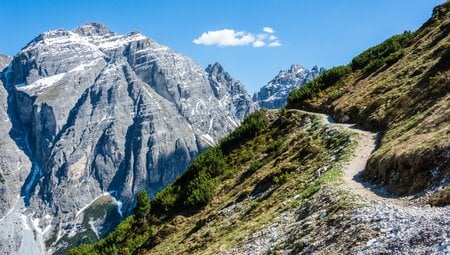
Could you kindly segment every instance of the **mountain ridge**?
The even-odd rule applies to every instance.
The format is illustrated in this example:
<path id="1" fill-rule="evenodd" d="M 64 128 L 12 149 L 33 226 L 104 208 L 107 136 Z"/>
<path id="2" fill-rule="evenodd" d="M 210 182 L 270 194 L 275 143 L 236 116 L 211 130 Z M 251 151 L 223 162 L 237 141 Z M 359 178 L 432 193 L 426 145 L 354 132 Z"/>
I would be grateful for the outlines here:
<path id="1" fill-rule="evenodd" d="M 182 173 L 197 154 L 214 144 L 222 137 L 237 126 L 243 117 L 253 110 L 244 108 L 249 104 L 243 103 L 238 110 L 239 99 L 246 100 L 248 96 L 242 84 L 237 84 L 237 91 L 229 90 L 226 83 L 222 96 L 239 98 L 234 101 L 224 101 L 220 103 L 213 93 L 208 74 L 191 59 L 159 44 L 138 32 L 133 32 L 123 35 L 115 33 L 99 23 L 86 23 L 75 30 L 58 29 L 39 34 L 14 56 L 2 75 L 4 95 L 1 100 L 12 126 L 5 126 L 5 139 L 9 139 L 9 128 L 17 135 L 11 137 L 14 141 L 5 142 L 7 151 L 19 151 L 19 160 L 5 161 L 9 168 L 18 161 L 22 170 L 18 174 L 27 176 L 12 181 L 5 175 L 6 180 L 15 186 L 10 192 L 0 193 L 2 200 L 6 200 L 9 208 L 3 208 L 0 222 L 3 226 L 18 217 L 24 223 L 13 230 L 6 228 L 10 237 L 0 240 L 5 248 L 7 242 L 11 253 L 17 252 L 24 245 L 34 245 L 20 240 L 32 229 L 41 252 L 58 253 L 83 240 L 94 240 L 106 234 L 124 216 L 130 213 L 135 203 L 134 196 L 145 187 L 151 195 L 160 190 Z M 17 202 L 16 195 L 24 196 L 24 206 Z M 103 208 L 96 212 L 93 207 Z"/>
<path id="2" fill-rule="evenodd" d="M 279 110 L 263 110 L 255 112 L 245 119 L 240 127 L 198 157 L 185 173 L 156 196 L 146 217 L 130 216 L 110 235 L 96 243 L 71 250 L 68 254 L 107 254 L 112 252 L 139 254 L 309 254 L 317 253 L 362 254 L 397 253 L 401 254 L 450 253 L 450 240 L 448 234 L 450 218 L 448 198 L 448 166 L 446 158 L 434 157 L 443 151 L 448 152 L 449 103 L 448 27 L 450 23 L 450 1 L 434 8 L 433 17 L 417 31 L 394 36 L 356 56 L 349 65 L 336 67 L 326 70 L 318 77 L 290 93 L 287 107 Z M 377 137 L 361 129 L 379 132 L 379 143 L 376 147 Z M 330 113 L 330 116 L 319 115 L 315 112 Z M 427 166 L 418 168 L 414 161 Z M 348 124 L 335 124 L 332 119 Z"/>
<path id="3" fill-rule="evenodd" d="M 253 101 L 258 103 L 262 108 L 271 109 L 281 108 L 286 104 L 286 100 L 290 92 L 299 87 L 319 76 L 325 69 L 317 66 L 313 66 L 312 70 L 309 70 L 300 65 L 292 64 L 289 70 L 280 70 L 278 74 L 269 82 L 265 85 L 257 92 L 254 93 L 253 97 Z"/>

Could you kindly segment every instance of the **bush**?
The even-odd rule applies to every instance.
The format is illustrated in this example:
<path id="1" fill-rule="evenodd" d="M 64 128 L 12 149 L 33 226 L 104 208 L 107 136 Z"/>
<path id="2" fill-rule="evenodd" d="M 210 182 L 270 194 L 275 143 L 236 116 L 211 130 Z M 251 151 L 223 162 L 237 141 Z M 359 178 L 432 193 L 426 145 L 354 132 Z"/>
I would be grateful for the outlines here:
<path id="1" fill-rule="evenodd" d="M 172 184 L 167 185 L 162 191 L 156 193 L 155 197 L 152 203 L 154 204 L 153 208 L 158 208 L 162 209 L 163 212 L 167 212 L 171 210 L 173 208 L 178 197 L 177 195 L 179 191 L 179 187 L 178 186 L 176 190 Z"/>
<path id="2" fill-rule="evenodd" d="M 135 206 L 134 211 L 135 219 L 140 222 L 144 220 L 147 215 L 150 211 L 151 206 L 150 201 L 150 199 L 147 194 L 145 190 L 145 189 L 138 194 L 137 199 L 136 208 Z"/>
<path id="3" fill-rule="evenodd" d="M 208 203 L 213 196 L 218 182 L 216 178 L 222 176 L 227 168 L 226 162 L 220 147 L 211 147 L 202 153 L 193 161 L 184 174 L 179 177 L 175 182 L 167 186 L 161 191 L 156 194 L 152 204 L 153 210 L 158 213 L 175 213 L 180 210 L 185 209 L 198 209 Z"/>
<path id="4" fill-rule="evenodd" d="M 267 163 L 266 162 L 266 161 L 255 160 L 250 163 L 250 166 L 248 171 L 252 172 L 256 172 L 258 170 Z"/>
<path id="5" fill-rule="evenodd" d="M 406 30 L 403 34 L 393 36 L 382 43 L 367 50 L 363 52 L 359 55 L 352 59 L 351 66 L 353 70 L 363 69 L 367 72 L 373 71 L 385 64 L 392 64 L 399 60 L 404 54 L 403 48 L 407 47 L 410 43 L 414 34 Z"/>
<path id="6" fill-rule="evenodd" d="M 216 177 L 223 173 L 225 166 L 226 168 L 226 163 L 222 151 L 217 147 L 212 147 L 207 150 L 198 156 L 194 161 L 188 168 L 188 172 L 200 172 L 204 171 L 213 177 Z"/>
<path id="7" fill-rule="evenodd" d="M 285 142 L 286 138 L 281 138 L 276 140 L 275 140 L 267 146 L 266 151 L 266 153 L 270 153 L 275 152 L 279 150 L 283 144 Z"/>
<path id="8" fill-rule="evenodd" d="M 220 147 L 223 153 L 227 153 L 236 148 L 241 144 L 246 141 L 250 140 L 252 138 L 256 137 L 259 132 L 266 129 L 268 125 L 268 121 L 265 115 L 265 110 L 261 110 L 253 113 L 248 116 L 241 124 L 238 128 L 237 128 L 230 134 L 221 140 Z"/>
<path id="9" fill-rule="evenodd" d="M 189 182 L 188 189 L 188 196 L 186 200 L 186 205 L 194 207 L 203 206 L 207 204 L 212 198 L 214 194 L 215 188 L 217 185 L 217 181 L 211 178 L 209 174 L 202 171 L 196 178 Z"/>
<path id="10" fill-rule="evenodd" d="M 312 97 L 321 91 L 335 84 L 351 72 L 351 68 L 348 66 L 338 66 L 325 71 L 324 73 L 317 78 L 309 82 L 297 89 L 293 91 L 288 95 L 287 102 L 290 107 L 294 106 L 298 104 L 304 100 Z"/>

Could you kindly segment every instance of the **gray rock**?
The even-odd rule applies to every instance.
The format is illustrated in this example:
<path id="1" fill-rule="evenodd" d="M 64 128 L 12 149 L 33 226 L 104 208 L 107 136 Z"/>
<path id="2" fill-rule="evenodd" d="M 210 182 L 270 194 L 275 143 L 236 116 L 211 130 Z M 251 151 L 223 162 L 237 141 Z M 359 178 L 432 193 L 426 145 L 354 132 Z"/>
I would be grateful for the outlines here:
<path id="1" fill-rule="evenodd" d="M 0 140 L 9 149 L 1 150 L 0 159 L 6 165 L 0 170 L 6 181 L 14 180 L 9 187 L 1 185 L 0 196 L 7 206 L 0 207 L 0 213 L 5 214 L 14 204 L 19 193 L 24 197 L 26 212 L 20 212 L 33 223 L 37 240 L 47 240 L 57 237 L 46 251 L 50 253 L 60 248 L 64 249 L 71 244 L 58 242 L 62 236 L 69 237 L 76 233 L 79 216 L 89 204 L 106 192 L 113 195 L 122 204 L 120 213 L 126 216 L 134 205 L 134 197 L 141 190 L 146 188 L 152 196 L 182 173 L 198 154 L 227 134 L 248 114 L 255 109 L 242 85 L 223 72 L 207 73 L 192 60 L 157 43 L 138 32 L 122 35 L 114 33 L 99 23 L 89 23 L 72 31 L 60 29 L 41 34 L 16 54 L 3 76 L 6 86 L 0 86 L 0 116 L 7 125 L 0 126 L 2 134 Z M 10 138 L 7 134 L 13 129 L 17 135 Z M 0 244 L 5 243 L 7 239 L 1 239 Z"/>
<path id="2" fill-rule="evenodd" d="M 261 108 L 271 109 L 275 109 L 283 107 L 286 103 L 286 100 L 290 92 L 299 87 L 303 85 L 309 81 L 314 79 L 320 75 L 324 71 L 324 67 L 319 69 L 316 65 L 310 70 L 298 65 L 293 64 L 289 70 L 281 70 L 278 75 L 267 84 L 260 89 L 259 92 L 255 93 L 253 97 L 253 101 L 257 102 Z"/>
<path id="3" fill-rule="evenodd" d="M 11 57 L 8 56 L 1 53 L 0 54 L 0 71 L 1 71 L 8 66 L 11 61 Z"/>
<path id="4" fill-rule="evenodd" d="M 259 108 L 257 103 L 253 102 L 251 98 L 247 92 L 244 86 L 240 81 L 236 80 L 228 73 L 227 73 L 219 63 L 215 63 L 214 65 L 209 65 L 206 69 L 211 86 L 215 96 L 219 100 L 220 104 L 226 107 L 228 112 L 233 114 L 237 119 L 242 120 L 249 114 Z"/>

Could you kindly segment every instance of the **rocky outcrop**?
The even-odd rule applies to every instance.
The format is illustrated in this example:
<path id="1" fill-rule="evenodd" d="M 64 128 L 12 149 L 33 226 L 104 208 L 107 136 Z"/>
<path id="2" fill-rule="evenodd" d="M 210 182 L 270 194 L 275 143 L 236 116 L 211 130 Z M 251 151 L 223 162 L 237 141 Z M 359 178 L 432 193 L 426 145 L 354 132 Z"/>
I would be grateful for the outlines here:
<path id="1" fill-rule="evenodd" d="M 228 73 L 227 73 L 219 63 L 212 64 L 214 65 L 209 65 L 206 69 L 211 86 L 215 96 L 224 107 L 226 107 L 227 111 L 235 116 L 237 119 L 242 120 L 249 114 L 259 108 L 257 104 L 253 102 L 251 98 L 247 92 L 244 86 L 240 81 L 236 80 Z"/>
<path id="2" fill-rule="evenodd" d="M 293 64 L 289 70 L 281 70 L 278 75 L 267 84 L 260 89 L 259 92 L 255 93 L 253 97 L 253 100 L 258 103 L 261 108 L 274 109 L 283 107 L 286 103 L 286 99 L 290 92 L 311 80 L 319 76 L 324 70 L 324 68 L 319 69 L 316 65 L 310 70 L 298 65 Z"/>
<path id="3" fill-rule="evenodd" d="M 10 92 L 0 90 L 0 98 L 5 110 L 10 108 L 9 116 L 0 112 L 2 119 L 13 124 L 1 125 L 2 139 L 7 139 L 9 130 L 16 129 L 22 131 L 16 140 L 20 140 L 21 150 L 14 148 L 15 142 L 10 140 L 11 153 L 1 153 L 1 157 L 7 166 L 1 174 L 14 172 L 14 188 L 1 188 L 8 206 L 2 208 L 1 213 L 11 207 L 20 190 L 29 213 L 23 213 L 42 231 L 34 231 L 44 240 L 50 240 L 50 252 L 76 244 L 69 241 L 87 226 L 75 222 L 84 222 L 81 215 L 90 204 L 106 194 L 113 197 L 120 215 L 125 216 L 134 205 L 134 197 L 141 189 L 147 189 L 151 195 L 160 190 L 182 173 L 196 155 L 228 133 L 253 109 L 245 89 L 226 74 L 226 81 L 231 83 L 209 84 L 210 76 L 192 60 L 161 45 L 138 32 L 122 35 L 114 33 L 99 23 L 89 23 L 72 31 L 60 29 L 44 33 L 35 38 L 14 57 L 3 77 Z M 93 232 L 107 233 L 94 228 L 103 229 L 101 220 L 89 225 Z M 214 88 L 223 87 L 227 90 L 225 94 L 217 94 Z M 4 238 L 1 243 L 8 243 Z"/>
<path id="4" fill-rule="evenodd" d="M 0 54 L 0 71 L 1 71 L 6 67 L 8 66 L 11 61 L 11 58 L 8 56 L 1 53 Z"/>

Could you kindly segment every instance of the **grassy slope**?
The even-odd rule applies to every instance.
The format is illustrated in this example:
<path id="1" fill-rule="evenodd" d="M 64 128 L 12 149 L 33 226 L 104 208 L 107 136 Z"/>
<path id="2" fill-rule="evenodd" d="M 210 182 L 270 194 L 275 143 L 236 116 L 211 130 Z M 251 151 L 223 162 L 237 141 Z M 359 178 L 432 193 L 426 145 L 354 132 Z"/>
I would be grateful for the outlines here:
<path id="1" fill-rule="evenodd" d="M 450 1 L 434 9 L 432 18 L 413 34 L 409 43 L 399 52 L 395 63 L 383 64 L 377 68 L 365 69 L 353 67 L 353 71 L 338 82 L 308 99 L 294 102 L 290 106 L 329 113 L 342 121 L 356 122 L 364 128 L 382 132 L 383 136 L 379 148 L 369 161 L 365 176 L 368 180 L 386 184 L 390 191 L 399 194 L 412 194 L 438 184 L 450 175 L 450 69 Z"/>
<path id="2" fill-rule="evenodd" d="M 303 211 L 305 218 L 323 209 L 328 216 L 313 229 L 323 231 L 332 225 L 337 226 L 332 215 L 349 209 L 353 201 L 349 195 L 333 189 L 329 183 L 338 180 L 340 175 L 339 164 L 347 157 L 354 145 L 350 134 L 323 126 L 317 118 L 294 110 L 280 113 L 273 111 L 265 113 L 269 127 L 260 131 L 252 140 L 244 141 L 234 149 L 224 154 L 226 165 L 222 172 L 214 178 L 218 183 L 211 200 L 204 205 L 196 208 L 174 207 L 165 211 L 154 201 L 151 213 L 145 223 L 137 223 L 131 216 L 113 232 L 105 243 L 79 247 L 68 254 L 126 254 L 134 252 L 156 254 L 213 254 L 231 249 L 253 233 L 269 225 L 282 213 L 288 210 Z M 331 243 L 342 248 L 350 242 L 344 237 Z M 326 190 L 328 198 L 326 202 L 312 203 Z M 188 176 L 195 176 L 189 169 L 186 174 L 180 177 L 171 188 L 176 187 L 176 183 Z M 349 243 L 368 241 L 363 234 Z M 289 243 L 291 249 L 302 249 L 301 244 Z M 307 235 L 311 231 L 306 227 L 302 235 Z"/>

